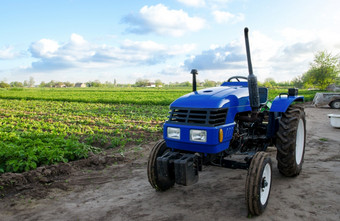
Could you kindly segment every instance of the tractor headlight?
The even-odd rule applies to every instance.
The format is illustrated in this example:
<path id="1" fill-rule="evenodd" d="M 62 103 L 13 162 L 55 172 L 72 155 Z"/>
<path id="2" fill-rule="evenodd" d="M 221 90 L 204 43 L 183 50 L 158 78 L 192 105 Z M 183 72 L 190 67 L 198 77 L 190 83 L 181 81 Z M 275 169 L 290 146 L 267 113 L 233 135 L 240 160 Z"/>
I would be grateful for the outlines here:
<path id="1" fill-rule="evenodd" d="M 179 140 L 180 138 L 180 128 L 168 127 L 167 128 L 167 136 L 168 138 L 177 139 Z"/>
<path id="2" fill-rule="evenodd" d="M 206 142 L 207 140 L 207 131 L 203 130 L 190 130 L 190 139 L 191 141 L 202 142 Z"/>

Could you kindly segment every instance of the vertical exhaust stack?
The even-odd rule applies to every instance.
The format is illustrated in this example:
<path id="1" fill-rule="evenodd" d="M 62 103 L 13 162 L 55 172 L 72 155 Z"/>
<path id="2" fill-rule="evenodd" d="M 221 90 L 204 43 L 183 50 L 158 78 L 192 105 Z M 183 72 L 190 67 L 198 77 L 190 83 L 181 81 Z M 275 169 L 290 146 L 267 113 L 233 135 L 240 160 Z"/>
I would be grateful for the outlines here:
<path id="1" fill-rule="evenodd" d="M 192 84 L 193 88 L 193 92 L 195 92 L 197 90 L 196 77 L 196 76 L 198 73 L 196 69 L 192 69 L 191 72 L 192 76 L 193 74 Z"/>
<path id="2" fill-rule="evenodd" d="M 253 73 L 252 65 L 251 60 L 249 43 L 248 34 L 248 29 L 247 26 L 244 30 L 245 40 L 247 56 L 248 66 L 249 75 L 248 76 L 248 85 L 249 95 L 250 105 L 253 111 L 259 110 L 258 109 L 260 105 L 259 98 L 258 86 L 257 83 L 257 78 Z"/>

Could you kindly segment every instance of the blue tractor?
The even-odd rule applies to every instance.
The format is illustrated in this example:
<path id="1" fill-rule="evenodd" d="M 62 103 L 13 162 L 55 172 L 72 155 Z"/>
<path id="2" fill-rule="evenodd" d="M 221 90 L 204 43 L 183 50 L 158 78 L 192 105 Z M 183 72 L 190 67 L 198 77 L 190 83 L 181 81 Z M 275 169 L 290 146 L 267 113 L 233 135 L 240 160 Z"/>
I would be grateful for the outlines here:
<path id="1" fill-rule="evenodd" d="M 267 206 L 271 188 L 272 178 L 272 160 L 266 152 L 267 147 L 275 145 L 277 149 L 278 170 L 282 175 L 290 177 L 297 176 L 301 172 L 305 149 L 306 131 L 305 112 L 301 104 L 304 100 L 304 96 L 298 96 L 298 90 L 294 88 L 288 89 L 288 93 L 279 94 L 272 102 L 267 102 L 268 88 L 258 88 L 257 79 L 252 70 L 247 27 L 244 31 L 249 73 L 248 77 L 238 76 L 231 77 L 219 87 L 208 88 L 196 91 L 196 70 L 192 70 L 193 78 L 193 92 L 183 96 L 174 101 L 170 106 L 169 116 L 163 127 L 163 139 L 156 143 L 151 151 L 148 161 L 148 179 L 152 187 L 159 191 L 164 191 L 174 186 L 175 183 L 182 185 L 190 185 L 198 182 L 198 175 L 204 165 L 208 165 L 242 169 L 248 170 L 247 174 L 245 196 L 249 214 L 254 215 L 260 215 Z M 232 159 L 234 155 L 241 156 L 236 159 Z"/>

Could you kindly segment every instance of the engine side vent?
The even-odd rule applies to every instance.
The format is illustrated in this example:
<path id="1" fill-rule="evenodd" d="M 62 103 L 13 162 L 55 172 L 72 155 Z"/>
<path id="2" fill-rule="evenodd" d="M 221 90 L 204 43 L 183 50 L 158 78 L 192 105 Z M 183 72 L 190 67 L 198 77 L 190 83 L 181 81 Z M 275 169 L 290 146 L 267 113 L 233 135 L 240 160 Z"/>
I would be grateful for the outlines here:
<path id="1" fill-rule="evenodd" d="M 169 122 L 173 123 L 184 124 L 198 125 L 207 126 L 217 126 L 225 124 L 228 110 L 227 108 L 211 109 L 199 109 L 179 108 L 172 108 L 170 112 L 169 121 Z"/>

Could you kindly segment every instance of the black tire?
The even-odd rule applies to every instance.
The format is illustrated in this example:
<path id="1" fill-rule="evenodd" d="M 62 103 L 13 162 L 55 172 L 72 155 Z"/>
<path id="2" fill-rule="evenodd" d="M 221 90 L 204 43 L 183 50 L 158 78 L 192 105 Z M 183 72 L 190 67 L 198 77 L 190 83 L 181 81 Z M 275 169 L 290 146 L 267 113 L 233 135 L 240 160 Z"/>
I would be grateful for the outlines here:
<path id="1" fill-rule="evenodd" d="M 272 180 L 272 163 L 270 158 L 268 154 L 264 152 L 257 152 L 254 156 L 252 160 L 247 174 L 245 196 L 249 214 L 254 215 L 259 215 L 263 213 L 268 203 L 271 188 Z"/>
<path id="2" fill-rule="evenodd" d="M 280 173 L 288 177 L 293 177 L 299 175 L 301 171 L 304 158 L 306 137 L 306 128 L 305 113 L 303 107 L 298 105 L 294 105 L 289 107 L 285 113 L 282 116 L 279 123 L 279 129 L 277 133 L 277 137 L 276 142 L 277 152 L 278 168 Z"/>
<path id="3" fill-rule="evenodd" d="M 160 180 L 158 177 L 157 168 L 157 158 L 161 156 L 166 152 L 171 150 L 166 146 L 165 140 L 164 139 L 157 142 L 151 151 L 149 156 L 147 169 L 148 179 L 152 187 L 158 191 L 164 191 L 174 186 L 175 180 L 174 178 L 169 177 L 165 179 Z"/>
<path id="4" fill-rule="evenodd" d="M 335 100 L 333 101 L 328 105 L 332 108 L 335 109 L 340 109 L 340 100 Z"/>

